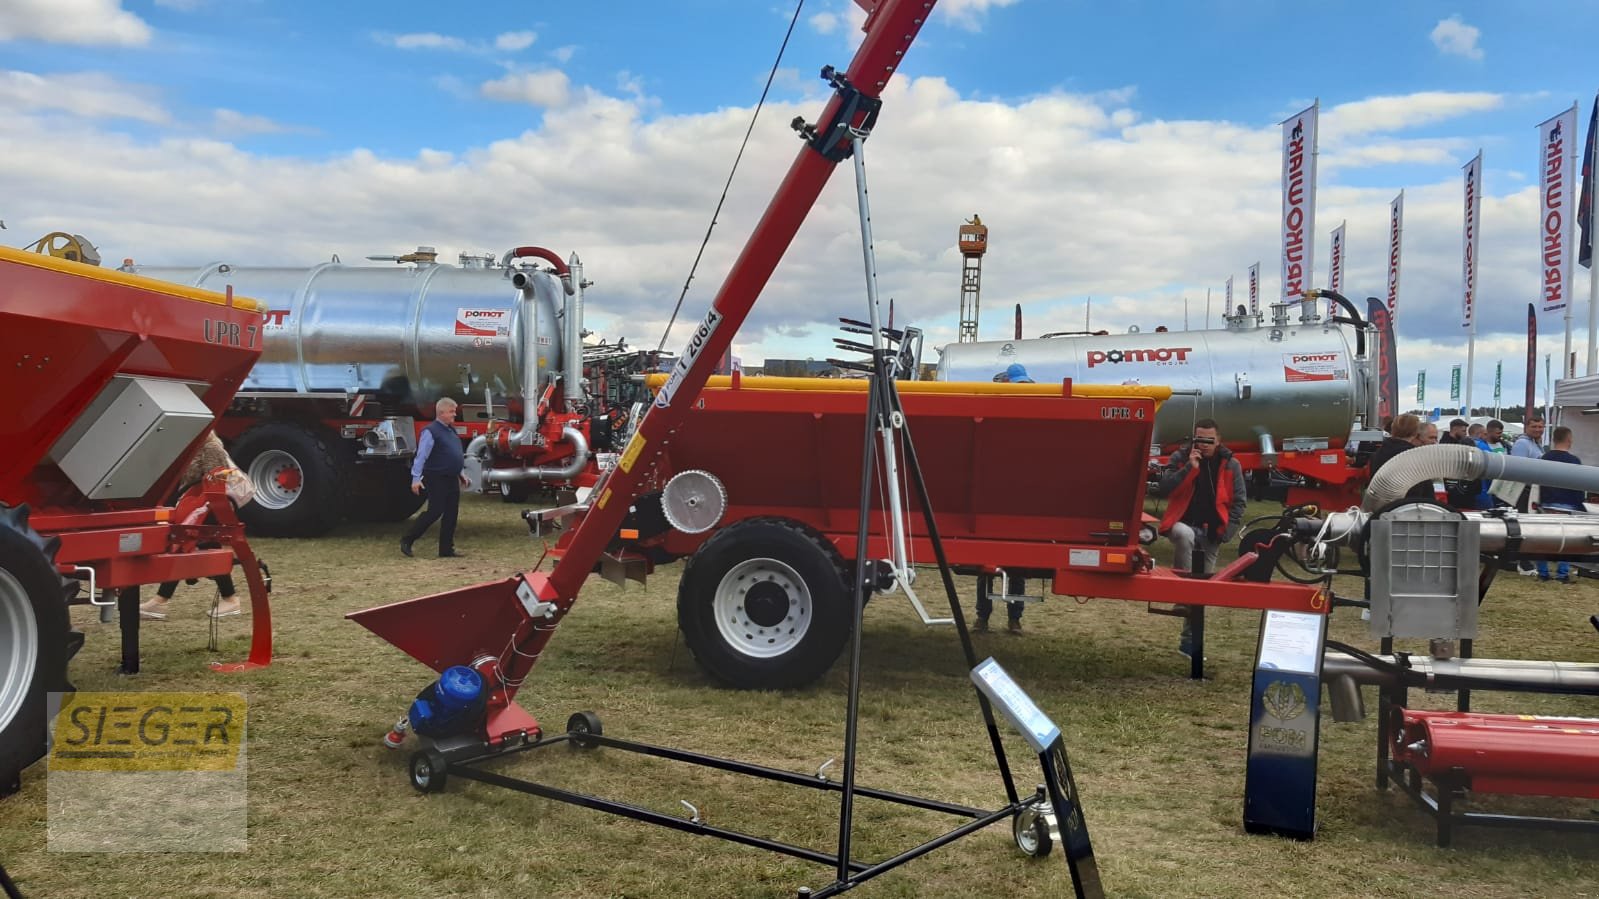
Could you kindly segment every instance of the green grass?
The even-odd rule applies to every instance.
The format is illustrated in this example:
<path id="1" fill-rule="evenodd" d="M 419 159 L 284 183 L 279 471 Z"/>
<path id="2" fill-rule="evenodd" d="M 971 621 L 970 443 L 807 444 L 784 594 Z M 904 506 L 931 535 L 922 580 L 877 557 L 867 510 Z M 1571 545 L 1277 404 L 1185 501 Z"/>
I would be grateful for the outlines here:
<path id="1" fill-rule="evenodd" d="M 205 652 L 207 585 L 181 589 L 168 622 L 146 624 L 142 675 L 118 677 L 116 629 L 82 607 L 72 612 L 90 639 L 72 670 L 79 689 L 239 689 L 249 694 L 249 851 L 241 854 L 67 854 L 46 849 L 46 777 L 39 765 L 26 773 L 24 791 L 0 804 L 0 857 L 29 897 L 568 896 L 785 896 L 832 880 L 821 866 L 459 780 L 441 794 L 417 795 L 405 780 L 406 753 L 385 751 L 379 740 L 431 673 L 343 617 L 349 611 L 505 576 L 534 562 L 541 551 L 507 505 L 469 498 L 459 540 L 467 559 L 401 558 L 396 527 L 352 526 L 319 541 L 255 540 L 276 576 L 277 661 L 267 670 L 228 677 L 207 672 L 206 662 L 246 655 L 248 622 L 227 619 L 221 655 Z M 1432 823 L 1401 796 L 1372 787 L 1375 723 L 1323 724 L 1318 839 L 1303 843 L 1244 835 L 1241 818 L 1250 665 L 1259 614 L 1212 609 L 1208 630 L 1209 681 L 1192 683 L 1175 648 L 1179 623 L 1134 603 L 1053 599 L 1027 611 L 1025 636 L 981 635 L 978 650 L 997 657 L 1064 730 L 1105 886 L 1113 896 L 1599 896 L 1599 841 L 1592 836 L 1466 828 L 1451 851 L 1434 848 Z M 842 753 L 845 669 L 842 663 L 815 689 L 781 693 L 732 692 L 709 683 L 676 637 L 674 565 L 641 586 L 617 587 L 593 578 L 518 699 L 552 731 L 580 708 L 600 713 L 610 734 L 811 773 Z M 861 784 L 987 807 L 1002 805 L 1003 793 L 952 630 L 921 627 L 902 598 L 888 596 L 868 608 L 858 778 Z M 836 845 L 837 797 L 623 753 L 552 747 L 497 764 L 500 769 L 678 815 L 689 799 L 710 823 L 833 851 Z M 1020 857 L 1005 826 L 996 826 L 870 882 L 862 896 L 1071 895 L 1060 854 L 1039 862 Z M 1485 604 L 1478 655 L 1599 661 L 1599 642 L 1585 618 L 1599 609 L 1599 584 L 1556 587 L 1511 577 Z M 858 800 L 854 852 L 875 861 L 953 827 L 952 819 Z M 1596 699 L 1478 694 L 1480 710 L 1599 716 Z M 1588 816 L 1595 802 L 1484 799 L 1480 807 Z M 1024 790 L 1038 781 L 1023 742 L 1006 731 L 1007 749 Z M 1334 637 L 1372 647 L 1356 615 L 1340 610 L 1333 622 Z"/>

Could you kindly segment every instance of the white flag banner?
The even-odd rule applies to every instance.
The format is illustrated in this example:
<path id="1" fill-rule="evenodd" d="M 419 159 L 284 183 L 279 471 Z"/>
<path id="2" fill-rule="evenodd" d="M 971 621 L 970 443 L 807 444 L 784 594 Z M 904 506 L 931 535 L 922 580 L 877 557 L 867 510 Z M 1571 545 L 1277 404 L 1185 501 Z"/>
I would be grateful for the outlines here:
<path id="1" fill-rule="evenodd" d="M 1226 281 L 1225 286 L 1225 307 L 1227 311 L 1226 315 L 1233 315 L 1235 311 L 1233 303 L 1233 277 L 1229 276 Z"/>
<path id="2" fill-rule="evenodd" d="M 1482 154 L 1480 150 L 1476 157 L 1464 167 L 1463 293 L 1463 327 L 1472 328 L 1474 321 L 1480 206 Z"/>
<path id="3" fill-rule="evenodd" d="M 1318 103 L 1282 123 L 1283 148 L 1282 155 L 1282 255 L 1281 262 L 1283 295 L 1291 301 L 1301 300 L 1304 291 L 1310 288 L 1313 264 Z"/>
<path id="4" fill-rule="evenodd" d="M 1576 105 L 1539 125 L 1540 211 L 1540 262 L 1542 267 L 1541 312 L 1551 312 L 1567 308 L 1571 286 L 1576 189 L 1575 152 L 1578 137 L 1576 119 L 1577 112 Z"/>
<path id="5" fill-rule="evenodd" d="M 1344 283 L 1345 230 L 1346 222 L 1332 232 L 1329 259 L 1329 287 L 1333 292 L 1343 293 Z M 1336 312 L 1335 303 L 1329 298 L 1327 306 L 1327 315 L 1329 319 L 1334 316 Z"/>
<path id="6" fill-rule="evenodd" d="M 1259 276 L 1260 262 L 1249 266 L 1248 275 L 1249 310 L 1251 315 L 1259 315 L 1260 310 L 1259 303 Z"/>
<path id="7" fill-rule="evenodd" d="M 1402 192 L 1390 203 L 1390 220 L 1387 304 L 1391 320 L 1397 320 L 1397 303 L 1400 281 L 1401 245 L 1403 222 L 1403 209 L 1404 193 Z"/>

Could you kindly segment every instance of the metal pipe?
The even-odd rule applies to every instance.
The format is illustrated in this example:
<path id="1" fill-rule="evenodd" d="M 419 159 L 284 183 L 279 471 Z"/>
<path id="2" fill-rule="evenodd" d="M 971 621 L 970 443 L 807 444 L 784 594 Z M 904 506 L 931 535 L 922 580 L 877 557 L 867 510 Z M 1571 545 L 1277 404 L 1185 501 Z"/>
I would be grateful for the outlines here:
<path id="1" fill-rule="evenodd" d="M 566 303 L 565 344 L 565 375 L 563 388 L 568 409 L 586 400 L 586 392 L 583 377 L 583 350 L 582 346 L 584 303 L 582 264 L 575 251 L 569 258 L 570 281 Z"/>
<path id="2" fill-rule="evenodd" d="M 555 268 L 555 272 L 562 282 L 567 293 L 572 293 L 574 289 L 572 275 L 566 263 L 552 251 L 542 247 L 524 246 L 511 249 L 505 253 L 501 261 L 501 267 L 508 267 L 512 259 L 531 257 L 541 259 L 551 264 Z M 513 283 L 517 275 L 526 274 L 518 271 L 513 277 Z M 520 289 L 523 284 L 516 284 Z"/>
<path id="3" fill-rule="evenodd" d="M 1477 658 L 1437 660 L 1424 656 L 1411 656 L 1408 660 L 1412 674 L 1425 678 L 1444 676 L 1479 678 L 1523 687 L 1527 692 L 1552 692 L 1599 695 L 1599 663 L 1587 663 L 1529 660 L 1506 660 Z M 1324 681 L 1347 676 L 1362 685 L 1394 685 L 1398 675 L 1394 672 L 1370 667 L 1355 657 L 1336 650 L 1324 652 L 1322 674 Z M 1381 661 L 1398 664 L 1395 655 L 1379 655 Z"/>
<path id="4" fill-rule="evenodd" d="M 562 429 L 562 437 L 574 447 L 574 455 L 563 464 L 546 466 L 531 466 L 520 468 L 485 468 L 483 474 L 484 484 L 492 484 L 528 480 L 563 480 L 576 476 L 586 466 L 590 453 L 589 443 L 580 430 L 570 425 Z M 469 444 L 469 452 L 476 446 L 480 454 L 487 444 L 486 437 L 477 437 Z"/>
<path id="5" fill-rule="evenodd" d="M 1422 446 L 1402 453 L 1384 465 L 1368 486 L 1362 506 L 1367 511 L 1376 511 L 1401 498 L 1416 483 L 1448 478 L 1461 480 L 1500 479 L 1595 492 L 1599 492 L 1599 467 L 1523 458 L 1506 454 L 1486 453 L 1475 447 L 1455 445 Z"/>
<path id="6" fill-rule="evenodd" d="M 1529 513 L 1516 515 L 1514 519 L 1520 540 L 1518 552 L 1529 555 L 1572 556 L 1599 555 L 1599 515 L 1547 514 Z M 1328 543 L 1357 544 L 1370 515 L 1360 511 L 1330 513 L 1326 519 L 1301 519 L 1295 525 L 1295 536 L 1301 539 L 1319 539 Z M 1466 519 L 1478 521 L 1480 551 L 1491 553 L 1503 551 L 1511 541 L 1511 527 L 1506 519 L 1477 513 L 1466 513 Z"/>
<path id="7" fill-rule="evenodd" d="M 527 272 L 518 272 L 511 281 L 521 292 L 522 313 L 521 317 L 523 341 L 520 351 L 522 366 L 522 427 L 510 437 L 510 443 L 515 446 L 529 445 L 535 441 L 539 422 L 538 408 L 542 374 L 538 347 L 539 331 L 539 307 L 534 283 Z"/>

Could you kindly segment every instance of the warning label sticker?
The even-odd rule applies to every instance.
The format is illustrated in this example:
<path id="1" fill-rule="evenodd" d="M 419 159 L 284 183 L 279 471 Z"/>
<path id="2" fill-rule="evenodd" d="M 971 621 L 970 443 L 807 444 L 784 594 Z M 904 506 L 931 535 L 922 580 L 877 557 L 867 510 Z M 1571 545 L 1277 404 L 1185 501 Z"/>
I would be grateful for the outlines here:
<path id="1" fill-rule="evenodd" d="M 1349 380 L 1349 367 L 1342 351 L 1327 353 L 1293 354 L 1283 354 L 1285 380 L 1290 383 L 1301 382 Z"/>
<path id="2" fill-rule="evenodd" d="M 510 312 L 506 309 L 462 308 L 457 309 L 454 332 L 458 336 L 489 338 L 509 335 Z"/>

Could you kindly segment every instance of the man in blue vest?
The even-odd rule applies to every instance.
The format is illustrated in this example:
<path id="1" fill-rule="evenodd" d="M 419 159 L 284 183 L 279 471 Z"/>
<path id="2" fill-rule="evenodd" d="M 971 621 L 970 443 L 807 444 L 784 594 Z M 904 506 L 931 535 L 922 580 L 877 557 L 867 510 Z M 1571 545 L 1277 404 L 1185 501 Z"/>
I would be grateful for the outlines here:
<path id="1" fill-rule="evenodd" d="M 422 431 L 416 456 L 411 469 L 411 492 L 419 494 L 425 489 L 427 496 L 427 509 L 401 539 L 400 550 L 407 558 L 413 555 L 412 546 L 436 521 L 440 521 L 439 554 L 441 558 L 458 557 L 464 555 L 455 550 L 454 541 L 461 487 L 467 486 L 463 472 L 464 454 L 460 439 L 454 428 L 458 407 L 456 401 L 447 397 L 439 399 L 436 405 L 436 419 Z"/>

